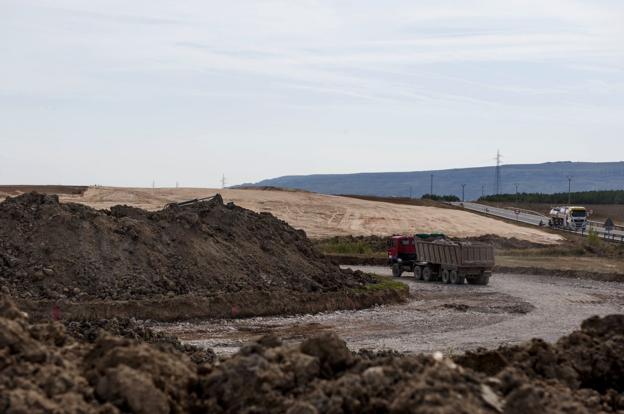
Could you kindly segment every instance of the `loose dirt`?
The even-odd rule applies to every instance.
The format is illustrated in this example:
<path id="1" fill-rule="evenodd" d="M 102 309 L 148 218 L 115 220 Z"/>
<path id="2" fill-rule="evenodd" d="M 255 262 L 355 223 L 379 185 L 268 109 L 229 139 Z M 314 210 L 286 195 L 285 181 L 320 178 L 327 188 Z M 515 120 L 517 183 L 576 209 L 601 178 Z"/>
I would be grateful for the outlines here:
<path id="1" fill-rule="evenodd" d="M 82 195 L 89 187 L 85 186 L 74 186 L 52 185 L 0 185 L 0 201 L 9 196 L 16 196 L 30 192 L 37 192 L 46 194 Z"/>
<path id="2" fill-rule="evenodd" d="M 290 317 L 253 318 L 242 320 L 212 320 L 204 322 L 159 325 L 154 328 L 179 337 L 184 342 L 213 349 L 219 354 L 233 353 L 243 344 L 263 334 L 274 333 L 287 341 L 295 343 L 317 333 L 334 332 L 346 340 L 351 349 L 389 350 L 412 353 L 441 351 L 451 354 L 481 347 L 491 348 L 506 344 L 516 344 L 538 337 L 552 342 L 573 330 L 583 320 L 594 315 L 604 315 L 621 312 L 624 305 L 624 285 L 620 283 L 532 275 L 493 274 L 488 286 L 463 285 L 459 286 L 415 281 L 412 277 L 404 276 L 400 280 L 410 286 L 410 297 L 408 303 L 376 307 L 359 311 L 346 311 Z M 383 267 L 353 267 L 360 270 L 390 275 L 390 269 Z"/>
<path id="3" fill-rule="evenodd" d="M 281 412 L 286 413 L 525 413 L 607 413 L 624 409 L 624 315 L 587 319 L 578 330 L 551 345 L 538 339 L 522 345 L 459 355 L 452 360 L 440 354 L 411 356 L 365 351 L 355 354 L 335 334 L 326 334 L 308 339 L 299 344 L 285 345 L 275 336 L 265 336 L 243 347 L 237 354 L 218 363 L 193 363 L 186 355 L 175 350 L 105 334 L 98 337 L 93 343 L 75 339 L 58 323 L 32 324 L 6 297 L 0 296 L 0 412 L 12 413 L 59 412 L 82 413 L 115 413 L 126 412 L 155 414 L 196 412 L 235 413 Z"/>
<path id="4" fill-rule="evenodd" d="M 221 190 L 184 188 L 160 189 L 97 187 L 90 187 L 83 195 L 61 195 L 61 201 L 82 203 L 98 209 L 107 209 L 114 205 L 123 204 L 149 210 L 159 210 L 168 202 L 200 198 L 220 193 L 226 201 L 257 212 L 268 212 L 285 221 L 295 228 L 304 230 L 309 237 L 318 238 L 346 235 L 360 236 L 397 234 L 404 233 L 442 232 L 454 237 L 474 237 L 489 234 L 496 234 L 502 237 L 526 240 L 536 243 L 554 244 L 562 240 L 560 236 L 532 228 L 519 226 L 457 209 L 423 206 L 407 205 L 296 191 L 238 189 L 227 189 Z"/>
<path id="5" fill-rule="evenodd" d="M 175 318 L 176 307 L 192 309 L 190 316 L 210 315 L 229 314 L 239 316 L 296 311 L 298 305 L 305 311 L 358 306 L 358 301 L 365 294 L 348 295 L 376 281 L 365 274 L 342 269 L 314 250 L 304 233 L 266 213 L 260 214 L 223 202 L 220 195 L 209 201 L 151 212 L 125 206 L 116 206 L 107 211 L 96 210 L 80 204 L 61 204 L 56 196 L 30 193 L 0 203 L 0 284 L 4 292 L 45 309 L 55 303 L 72 316 L 91 317 L 129 316 L 144 312 L 141 301 L 148 301 L 145 307 L 162 308 L 163 319 Z M 87 315 L 77 315 L 76 302 L 91 304 L 82 308 Z M 158 312 L 150 312 L 149 317 L 158 319 Z M 363 307 L 384 300 L 379 297 Z M 189 316 L 178 311 L 178 317 Z M 31 313 L 35 309 L 25 306 Z"/>

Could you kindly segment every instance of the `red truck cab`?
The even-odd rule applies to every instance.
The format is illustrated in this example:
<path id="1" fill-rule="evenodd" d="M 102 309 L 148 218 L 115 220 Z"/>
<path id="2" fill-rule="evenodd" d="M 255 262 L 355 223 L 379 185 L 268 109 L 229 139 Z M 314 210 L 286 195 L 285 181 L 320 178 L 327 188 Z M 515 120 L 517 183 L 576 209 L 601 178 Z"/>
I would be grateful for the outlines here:
<path id="1" fill-rule="evenodd" d="M 401 235 L 396 235 L 391 237 L 388 241 L 388 260 L 390 264 L 405 261 L 414 260 L 416 256 L 416 250 L 415 246 L 414 237 L 407 236 Z"/>

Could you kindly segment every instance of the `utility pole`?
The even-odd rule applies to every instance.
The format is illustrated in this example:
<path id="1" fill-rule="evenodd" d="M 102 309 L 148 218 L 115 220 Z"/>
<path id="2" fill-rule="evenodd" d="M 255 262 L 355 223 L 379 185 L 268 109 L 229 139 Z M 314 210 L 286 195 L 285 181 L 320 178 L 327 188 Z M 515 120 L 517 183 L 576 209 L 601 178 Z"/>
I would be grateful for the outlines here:
<path id="1" fill-rule="evenodd" d="M 515 183 L 514 185 L 515 185 L 516 201 L 517 204 L 519 200 L 518 197 L 518 191 L 519 183 Z"/>
<path id="2" fill-rule="evenodd" d="M 462 190 L 462 202 L 466 201 L 465 200 L 465 188 L 466 184 L 461 184 Z"/>
<path id="3" fill-rule="evenodd" d="M 569 176 L 567 177 L 569 186 L 568 191 L 568 204 L 571 204 L 571 186 L 572 176 Z"/>
<path id="4" fill-rule="evenodd" d="M 497 154 L 495 160 L 496 160 L 495 179 L 495 192 L 497 195 L 500 194 L 501 180 L 501 159 L 502 155 L 500 154 L 500 150 L 497 150 Z"/>
<path id="5" fill-rule="evenodd" d="M 430 196 L 433 196 L 433 184 L 434 174 L 430 174 Z"/>

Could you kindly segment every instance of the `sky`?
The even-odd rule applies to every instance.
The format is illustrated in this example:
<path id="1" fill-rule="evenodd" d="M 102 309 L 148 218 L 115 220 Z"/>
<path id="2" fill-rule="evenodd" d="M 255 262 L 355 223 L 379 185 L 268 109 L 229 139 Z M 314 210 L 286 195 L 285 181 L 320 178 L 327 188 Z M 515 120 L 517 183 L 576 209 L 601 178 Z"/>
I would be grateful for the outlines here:
<path id="1" fill-rule="evenodd" d="M 492 165 L 498 148 L 507 164 L 555 161 L 616 161 L 624 159 L 624 0 L 443 0 L 427 1 L 317 0 L 216 1 L 132 0 L 0 0 L 0 184 L 89 184 L 131 186 L 220 186 L 223 174 L 230 185 L 292 174 L 409 171 Z"/>

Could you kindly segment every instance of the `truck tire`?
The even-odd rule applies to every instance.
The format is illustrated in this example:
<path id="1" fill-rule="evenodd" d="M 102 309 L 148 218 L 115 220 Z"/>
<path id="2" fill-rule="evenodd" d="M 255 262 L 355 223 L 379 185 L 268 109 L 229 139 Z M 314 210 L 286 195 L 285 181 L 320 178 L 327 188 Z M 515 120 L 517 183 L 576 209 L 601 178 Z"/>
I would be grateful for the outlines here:
<path id="1" fill-rule="evenodd" d="M 445 269 L 443 269 L 441 273 L 441 282 L 445 284 L 451 283 L 450 282 L 450 274 L 449 270 Z"/>
<path id="2" fill-rule="evenodd" d="M 398 263 L 394 263 L 392 267 L 392 273 L 393 277 L 401 277 L 402 274 L 402 270 Z"/>
<path id="3" fill-rule="evenodd" d="M 433 276 L 431 267 L 427 266 L 423 268 L 422 273 L 422 279 L 427 282 L 433 281 Z"/>
<path id="4" fill-rule="evenodd" d="M 491 272 L 481 272 L 481 274 L 477 276 L 472 275 L 466 278 L 467 282 L 472 285 L 488 285 L 490 277 L 491 277 Z"/>
<path id="5" fill-rule="evenodd" d="M 465 281 L 465 275 L 455 270 L 454 270 L 450 272 L 450 282 L 453 284 L 463 285 Z"/>
<path id="6" fill-rule="evenodd" d="M 422 268 L 419 266 L 414 266 L 413 273 L 414 271 L 414 278 L 417 280 L 422 280 Z"/>
<path id="7" fill-rule="evenodd" d="M 490 276 L 491 276 L 491 272 L 482 272 L 478 280 L 477 284 L 482 285 L 488 285 Z"/>

